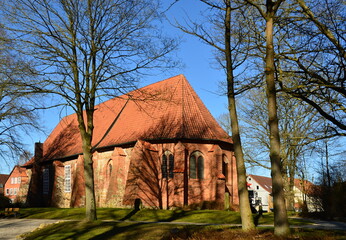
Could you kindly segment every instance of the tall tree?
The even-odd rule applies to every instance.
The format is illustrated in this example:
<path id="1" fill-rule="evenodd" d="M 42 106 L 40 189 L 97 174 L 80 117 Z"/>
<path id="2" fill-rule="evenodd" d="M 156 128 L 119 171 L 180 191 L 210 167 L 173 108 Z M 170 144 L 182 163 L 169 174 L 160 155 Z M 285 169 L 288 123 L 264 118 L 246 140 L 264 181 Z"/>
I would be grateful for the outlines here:
<path id="1" fill-rule="evenodd" d="M 275 84 L 275 66 L 274 62 L 275 58 L 274 47 L 274 27 L 276 14 L 280 6 L 285 0 L 271 1 L 273 0 L 266 0 L 266 4 L 261 4 L 256 1 L 246 0 L 246 2 L 256 8 L 265 21 L 265 39 L 266 43 L 265 48 L 265 66 L 264 71 L 266 83 L 266 89 L 268 113 L 268 120 L 270 139 L 270 156 L 271 166 L 272 188 L 274 211 L 274 233 L 278 236 L 284 236 L 289 234 L 289 227 L 286 209 L 284 188 L 282 174 L 282 165 L 280 153 L 280 138 L 277 111 L 277 92 Z"/>
<path id="2" fill-rule="evenodd" d="M 236 95 L 240 92 L 244 91 L 250 86 L 245 84 L 241 85 L 236 80 L 234 71 L 245 61 L 247 49 L 244 46 L 246 34 L 242 29 L 241 22 L 232 20 L 232 15 L 237 14 L 234 18 L 242 18 L 242 14 L 240 11 L 236 12 L 234 10 L 239 9 L 241 4 L 229 1 L 231 0 L 219 1 L 200 0 L 210 8 L 208 19 L 210 21 L 206 24 L 202 24 L 195 22 L 187 24 L 187 26 L 177 25 L 182 31 L 198 38 L 203 42 L 216 49 L 216 59 L 226 73 L 226 79 L 228 106 L 235 157 L 236 157 L 237 173 L 238 191 L 242 224 L 242 229 L 246 232 L 255 228 L 252 216 L 249 199 L 246 178 L 246 172 L 241 141 L 238 120 L 236 102 Z"/>
<path id="3" fill-rule="evenodd" d="M 149 75 L 150 69 L 167 68 L 172 66 L 172 62 L 167 55 L 177 47 L 175 40 L 163 37 L 154 22 L 160 18 L 158 1 L 140 0 L 125 1 L 121 0 L 10 0 L 5 3 L 4 12 L 7 20 L 11 21 L 7 26 L 8 30 L 12 32 L 12 37 L 21 43 L 22 49 L 36 65 L 36 69 L 40 73 L 37 83 L 31 88 L 39 88 L 46 93 L 53 93 L 60 97 L 73 109 L 77 116 L 83 150 L 86 205 L 86 221 L 96 220 L 96 204 L 94 192 L 93 154 L 95 148 L 92 144 L 94 124 L 93 118 L 95 110 L 95 104 L 100 97 L 107 95 L 116 96 L 136 85 L 137 77 L 144 73 Z"/>

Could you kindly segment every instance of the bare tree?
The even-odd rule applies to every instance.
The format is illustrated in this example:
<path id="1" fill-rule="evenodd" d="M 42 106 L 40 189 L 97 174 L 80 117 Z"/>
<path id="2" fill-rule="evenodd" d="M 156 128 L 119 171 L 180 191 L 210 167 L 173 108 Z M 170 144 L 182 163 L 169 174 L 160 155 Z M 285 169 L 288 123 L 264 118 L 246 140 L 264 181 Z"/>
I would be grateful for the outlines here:
<path id="1" fill-rule="evenodd" d="M 320 137 L 315 131 L 321 123 L 321 120 L 312 109 L 312 107 L 298 99 L 294 99 L 289 95 L 282 92 L 278 94 L 278 115 L 280 120 L 279 124 L 281 145 L 282 171 L 285 183 L 287 205 L 292 211 L 294 204 L 293 189 L 294 183 L 294 179 L 300 171 L 299 167 L 307 154 L 310 154 L 311 147 L 310 144 L 316 141 L 314 140 Z M 245 157 L 250 166 L 261 167 L 266 169 L 270 169 L 270 165 L 268 155 L 270 147 L 269 138 L 269 128 L 267 122 L 267 110 L 265 107 L 267 104 L 264 90 L 263 88 L 249 90 L 244 97 L 245 99 L 240 106 L 240 118 L 243 124 L 242 132 L 245 138 L 244 147 L 246 153 Z"/>
<path id="2" fill-rule="evenodd" d="M 27 152 L 20 135 L 27 134 L 32 131 L 38 131 L 40 126 L 38 123 L 38 115 L 34 110 L 41 108 L 40 104 L 32 93 L 27 91 L 28 89 L 22 86 L 23 81 L 30 82 L 33 75 L 32 72 L 32 66 L 26 61 L 22 57 L 18 52 L 14 50 L 15 46 L 14 42 L 9 39 L 3 25 L 0 25 L 0 107 L 0 156 L 3 162 L 9 165 L 12 164 L 10 160 L 17 161 L 19 156 Z"/>
<path id="3" fill-rule="evenodd" d="M 329 121 L 330 125 L 327 134 L 323 137 L 345 136 L 346 124 L 346 110 L 345 106 L 346 98 L 345 78 L 346 74 L 346 40 L 345 35 L 346 7 L 344 2 L 339 0 L 320 0 L 316 1 L 304 0 L 295 0 L 297 10 L 292 15 L 284 20 L 282 27 L 282 31 L 286 31 L 285 39 L 286 51 L 281 53 L 281 66 L 285 66 L 283 69 L 283 74 L 287 74 L 291 76 L 292 81 L 281 82 L 281 88 L 295 97 L 299 98 L 309 104 L 323 117 Z"/>
<path id="4" fill-rule="evenodd" d="M 203 24 L 191 21 L 184 26 L 180 24 L 176 24 L 179 29 L 186 33 L 196 37 L 206 44 L 214 48 L 216 59 L 224 71 L 226 76 L 226 92 L 228 100 L 228 106 L 234 150 L 236 159 L 238 190 L 240 206 L 240 211 L 242 223 L 242 229 L 246 231 L 254 229 L 255 227 L 250 206 L 246 181 L 246 172 L 240 135 L 236 103 L 236 95 L 246 90 L 250 84 L 240 84 L 242 81 L 237 81 L 234 71 L 243 63 L 246 58 L 246 53 L 247 49 L 243 47 L 246 42 L 242 40 L 246 37 L 246 33 L 242 30 L 241 21 L 233 20 L 239 17 L 243 18 L 241 11 L 236 12 L 233 10 L 240 9 L 241 4 L 239 2 L 227 0 L 223 1 L 216 1 L 200 0 L 209 8 L 208 22 Z"/>
<path id="5" fill-rule="evenodd" d="M 7 25 L 8 30 L 12 32 L 12 38 L 17 40 L 21 43 L 23 52 L 36 64 L 36 68 L 40 75 L 37 82 L 32 88 L 38 88 L 44 92 L 55 94 L 63 99 L 67 105 L 73 109 L 77 116 L 82 144 L 86 195 L 86 221 L 96 220 L 96 205 L 94 192 L 93 155 L 95 149 L 92 145 L 94 123 L 93 119 L 96 101 L 103 96 L 116 96 L 136 86 L 137 78 L 143 74 L 149 74 L 150 69 L 167 68 L 172 67 L 173 62 L 167 55 L 177 47 L 175 40 L 164 37 L 154 22 L 160 18 L 158 1 L 133 0 L 129 1 L 115 0 L 8 0 L 5 5 L 5 16 L 12 22 Z"/>

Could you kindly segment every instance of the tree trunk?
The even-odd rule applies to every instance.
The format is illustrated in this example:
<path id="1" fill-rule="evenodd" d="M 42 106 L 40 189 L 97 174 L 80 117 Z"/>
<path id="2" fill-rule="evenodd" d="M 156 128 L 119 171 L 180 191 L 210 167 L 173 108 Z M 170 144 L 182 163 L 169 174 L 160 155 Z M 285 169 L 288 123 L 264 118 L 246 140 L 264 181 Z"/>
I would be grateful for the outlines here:
<path id="1" fill-rule="evenodd" d="M 230 41 L 231 25 L 230 23 L 231 19 L 231 11 L 230 0 L 226 0 L 225 31 L 225 49 L 227 80 L 227 93 L 229 109 L 230 118 L 231 122 L 232 136 L 233 143 L 236 160 L 237 170 L 238 190 L 240 207 L 240 211 L 242 223 L 242 229 L 245 231 L 253 230 L 255 227 L 253 220 L 249 199 L 247 186 L 246 179 L 246 170 L 243 155 L 243 153 L 240 136 L 238 120 L 236 108 L 236 103 L 234 89 L 234 80 L 231 51 L 231 39 Z"/>
<path id="2" fill-rule="evenodd" d="M 79 128 L 81 133 L 84 162 L 84 168 L 85 190 L 85 202 L 86 212 L 85 221 L 93 221 L 97 220 L 96 205 L 94 187 L 94 175 L 93 170 L 92 149 L 92 145 L 91 147 L 92 139 L 92 134 L 93 130 L 92 117 L 88 116 L 88 125 L 87 123 L 88 128 L 86 128 L 83 119 L 83 117 L 78 114 Z M 87 115 L 88 115 L 93 113 L 87 111 Z"/>
<path id="3" fill-rule="evenodd" d="M 282 175 L 282 170 L 280 154 L 280 141 L 277 111 L 276 94 L 274 70 L 274 62 L 273 28 L 274 18 L 275 12 L 273 8 L 273 1 L 267 1 L 266 33 L 266 47 L 265 70 L 267 89 L 268 109 L 270 136 L 270 156 L 271 166 L 272 188 L 274 211 L 274 234 L 278 236 L 285 236 L 289 234 L 289 226 L 287 216 L 285 201 L 285 196 Z"/>

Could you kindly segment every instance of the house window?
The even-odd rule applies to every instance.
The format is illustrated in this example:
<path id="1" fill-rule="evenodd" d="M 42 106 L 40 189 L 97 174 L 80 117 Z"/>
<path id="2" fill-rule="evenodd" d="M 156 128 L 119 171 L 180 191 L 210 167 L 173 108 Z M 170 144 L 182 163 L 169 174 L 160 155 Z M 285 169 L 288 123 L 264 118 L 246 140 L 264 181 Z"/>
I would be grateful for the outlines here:
<path id="1" fill-rule="evenodd" d="M 259 190 L 259 186 L 257 184 L 256 189 Z"/>
<path id="2" fill-rule="evenodd" d="M 10 188 L 9 195 L 13 195 L 13 188 Z"/>
<path id="3" fill-rule="evenodd" d="M 10 193 L 10 189 L 7 188 L 6 191 L 6 195 L 9 195 Z"/>
<path id="4" fill-rule="evenodd" d="M 14 188 L 13 191 L 13 195 L 17 195 L 17 188 Z"/>
<path id="5" fill-rule="evenodd" d="M 204 158 L 201 152 L 197 151 L 198 152 L 194 152 L 190 157 L 189 164 L 189 175 L 191 179 L 204 179 Z"/>
<path id="6" fill-rule="evenodd" d="M 64 188 L 65 192 L 71 192 L 71 165 L 68 165 L 64 166 Z"/>
<path id="7" fill-rule="evenodd" d="M 174 158 L 173 154 L 169 151 L 166 151 L 162 156 L 161 170 L 162 172 L 162 178 L 168 178 L 166 177 L 173 178 L 174 176 Z"/>
<path id="8" fill-rule="evenodd" d="M 43 194 L 47 195 L 49 192 L 49 168 L 44 168 L 43 171 L 43 175 L 42 173 L 43 179 Z"/>
<path id="9" fill-rule="evenodd" d="M 11 184 L 15 184 L 16 178 L 12 177 L 11 178 Z"/>
<path id="10" fill-rule="evenodd" d="M 21 177 L 18 177 L 17 179 L 17 183 L 20 184 L 21 182 Z"/>

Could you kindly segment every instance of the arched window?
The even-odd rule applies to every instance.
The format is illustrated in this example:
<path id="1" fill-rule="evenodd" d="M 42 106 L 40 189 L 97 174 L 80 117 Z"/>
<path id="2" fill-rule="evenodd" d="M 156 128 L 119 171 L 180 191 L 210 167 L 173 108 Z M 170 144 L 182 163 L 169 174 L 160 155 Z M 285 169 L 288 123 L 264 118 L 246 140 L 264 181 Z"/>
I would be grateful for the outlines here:
<path id="1" fill-rule="evenodd" d="M 174 158 L 173 154 L 170 154 L 169 157 L 169 178 L 173 178 L 174 176 Z"/>
<path id="2" fill-rule="evenodd" d="M 167 157 L 164 153 L 164 155 L 162 155 L 162 161 L 161 168 L 162 174 L 162 178 L 167 178 Z"/>
<path id="3" fill-rule="evenodd" d="M 223 155 L 222 166 L 222 173 L 225 177 L 227 183 L 228 180 L 228 161 L 229 163 L 227 156 L 225 155 Z"/>
<path id="4" fill-rule="evenodd" d="M 109 164 L 108 167 L 108 176 L 110 177 L 112 173 L 112 164 Z"/>
<path id="5" fill-rule="evenodd" d="M 162 172 L 162 178 L 168 178 L 166 177 L 173 178 L 174 176 L 174 158 L 173 154 L 169 151 L 165 151 L 165 152 L 162 156 L 161 170 Z"/>
<path id="6" fill-rule="evenodd" d="M 191 179 L 204 179 L 204 158 L 201 152 L 198 151 L 191 154 L 189 162 L 189 175 Z"/>

